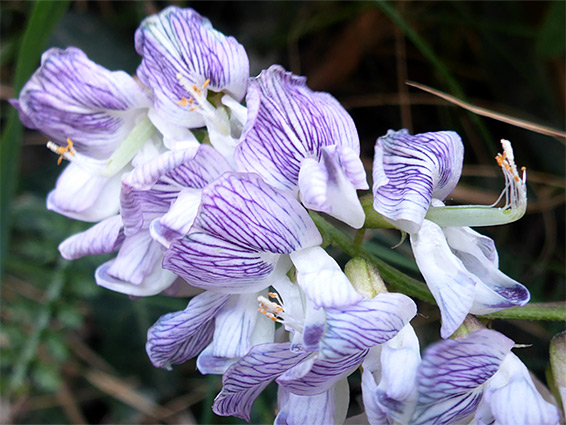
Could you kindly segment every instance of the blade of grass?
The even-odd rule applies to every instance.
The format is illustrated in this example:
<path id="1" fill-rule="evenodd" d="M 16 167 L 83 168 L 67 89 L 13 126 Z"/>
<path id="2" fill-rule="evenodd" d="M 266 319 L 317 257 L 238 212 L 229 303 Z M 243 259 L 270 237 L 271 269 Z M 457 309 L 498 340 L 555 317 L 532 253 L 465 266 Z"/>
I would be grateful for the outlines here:
<path id="1" fill-rule="evenodd" d="M 459 99 L 456 97 L 430 87 L 416 82 L 407 81 L 406 84 L 413 87 L 418 88 L 443 99 L 458 106 L 479 115 L 484 116 L 526 129 L 538 133 L 563 139 L 561 142 L 566 144 L 566 132 L 550 127 L 534 123 L 529 121 L 516 118 L 481 107 L 480 107 Z"/>
<path id="2" fill-rule="evenodd" d="M 18 57 L 13 85 L 15 94 L 17 94 L 38 65 L 41 54 L 46 45 L 50 35 L 69 6 L 70 1 L 50 1 L 40 0 L 34 2 L 18 52 Z M 6 250 L 8 244 L 10 217 L 10 201 L 17 185 L 17 169 L 19 161 L 19 153 L 23 128 L 19 121 L 17 111 L 12 108 L 9 112 L 0 145 L 0 181 L 1 185 L 0 198 L 0 276 L 2 275 Z"/>

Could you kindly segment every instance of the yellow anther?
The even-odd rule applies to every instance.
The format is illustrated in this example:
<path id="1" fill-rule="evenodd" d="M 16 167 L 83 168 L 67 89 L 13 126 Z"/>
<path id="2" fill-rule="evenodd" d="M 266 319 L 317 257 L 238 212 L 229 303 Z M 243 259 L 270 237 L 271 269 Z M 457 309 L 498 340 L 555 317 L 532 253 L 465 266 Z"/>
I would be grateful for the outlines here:
<path id="1" fill-rule="evenodd" d="M 205 88 L 209 85 L 210 81 L 210 79 L 207 79 L 203 84 L 203 88 Z"/>
<path id="2" fill-rule="evenodd" d="M 191 100 L 189 100 L 185 97 L 183 96 L 176 104 L 180 106 L 186 107 L 189 103 L 192 103 L 192 97 Z"/>
<path id="3" fill-rule="evenodd" d="M 63 147 L 58 147 L 55 149 L 55 153 L 59 154 L 60 156 L 58 159 L 57 164 L 59 165 L 61 164 L 64 157 L 65 153 L 68 153 L 72 155 L 75 155 L 75 151 L 73 147 L 73 143 L 70 138 L 67 138 L 67 146 Z"/>
<path id="4" fill-rule="evenodd" d="M 189 107 L 189 111 L 194 111 L 199 107 L 197 106 L 192 106 L 190 109 Z"/>

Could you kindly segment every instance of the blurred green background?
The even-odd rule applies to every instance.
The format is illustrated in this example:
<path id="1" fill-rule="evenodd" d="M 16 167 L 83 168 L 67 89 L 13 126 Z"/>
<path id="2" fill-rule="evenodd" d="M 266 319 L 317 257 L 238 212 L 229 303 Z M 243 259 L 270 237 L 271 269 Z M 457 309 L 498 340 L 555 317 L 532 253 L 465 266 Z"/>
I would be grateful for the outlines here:
<path id="1" fill-rule="evenodd" d="M 209 408 L 221 385 L 220 377 L 199 375 L 193 360 L 169 372 L 153 368 L 144 351 L 146 331 L 161 314 L 184 308 L 188 300 L 162 297 L 134 300 L 96 286 L 92 272 L 107 258 L 87 258 L 71 262 L 60 259 L 56 247 L 65 237 L 89 227 L 45 210 L 45 198 L 61 171 L 42 134 L 22 128 L 6 99 L 14 97 L 38 65 L 41 52 L 49 47 L 78 46 L 93 60 L 110 69 L 123 69 L 133 74 L 140 60 L 134 49 L 133 35 L 141 19 L 171 4 L 195 8 L 225 34 L 235 36 L 248 50 L 252 76 L 275 62 L 298 74 L 307 75 L 310 88 L 331 92 L 350 111 L 360 134 L 364 162 L 370 172 L 375 139 L 390 129 L 409 128 L 413 133 L 455 129 L 463 138 L 466 150 L 463 178 L 449 202 L 490 204 L 495 201 L 504 183 L 494 160 L 501 138 L 512 140 L 518 165 L 528 168 L 529 207 L 525 218 L 510 225 L 479 230 L 497 241 L 502 271 L 529 287 L 534 302 L 565 300 L 565 141 L 471 114 L 433 96 L 405 85 L 406 79 L 425 84 L 489 109 L 565 130 L 565 2 L 427 1 L 371 2 L 206 2 L 106 1 L 0 1 L 0 80 L 2 137 L 1 156 L 2 265 L 0 351 L 0 423 L 187 423 L 243 423 L 237 419 L 216 417 Z M 548 360 L 548 342 L 553 335 L 565 328 L 562 322 L 492 321 L 491 326 L 523 344 L 533 344 L 516 352 L 544 383 Z M 408 242 L 393 250 L 400 238 L 398 231 L 367 231 L 364 248 L 406 273 L 420 279 Z M 439 319 L 437 308 L 420 302 L 420 315 L 414 322 L 423 346 L 438 339 Z M 251 423 L 272 423 L 276 394 L 271 386 L 255 404 Z M 360 412 L 359 376 L 351 376 L 351 416 Z M 334 251 L 342 262 L 347 258 Z"/>

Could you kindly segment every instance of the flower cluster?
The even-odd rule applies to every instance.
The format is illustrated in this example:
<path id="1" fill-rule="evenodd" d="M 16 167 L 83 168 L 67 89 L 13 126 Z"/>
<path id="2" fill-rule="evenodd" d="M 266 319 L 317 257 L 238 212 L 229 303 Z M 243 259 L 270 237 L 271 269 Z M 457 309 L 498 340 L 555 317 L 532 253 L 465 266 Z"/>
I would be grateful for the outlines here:
<path id="1" fill-rule="evenodd" d="M 250 78 L 247 52 L 234 38 L 223 35 L 194 10 L 170 7 L 142 22 L 135 35 L 135 47 L 142 59 L 136 76 L 110 71 L 90 61 L 79 48 L 50 49 L 43 55 L 41 66 L 12 103 L 24 124 L 49 136 L 48 147 L 69 162 L 47 199 L 47 207 L 70 218 L 96 223 L 89 229 L 62 242 L 58 250 L 69 260 L 92 254 L 116 253 L 115 257 L 97 268 L 95 278 L 99 286 L 135 297 L 156 295 L 183 296 L 198 291 L 184 310 L 163 315 L 148 331 L 146 351 L 154 366 L 169 369 L 196 356 L 200 373 L 223 374 L 223 387 L 212 408 L 218 414 L 248 418 L 254 400 L 272 380 L 279 385 L 277 424 L 343 423 L 348 407 L 348 376 L 361 366 L 364 404 L 368 423 L 468 423 L 557 423 L 556 408 L 540 398 L 524 366 L 510 351 L 514 342 L 494 331 L 478 330 L 463 338 L 442 341 L 430 347 L 421 358 L 417 336 L 409 322 L 416 314 L 416 304 L 405 294 L 387 292 L 371 265 L 353 259 L 347 275 L 322 246 L 322 237 L 307 210 L 325 213 L 356 229 L 363 228 L 366 217 L 356 191 L 369 189 L 360 156 L 360 144 L 354 121 L 332 95 L 309 90 L 305 79 L 275 65 Z M 442 200 L 453 190 L 461 173 L 463 145 L 456 132 L 415 134 L 391 131 L 377 140 L 373 173 L 374 209 L 398 228 L 409 233 L 416 261 L 442 312 L 442 338 L 449 338 L 462 324 L 468 314 L 484 314 L 528 303 L 528 289 L 499 271 L 494 241 L 466 227 L 511 222 L 524 214 L 526 202 L 525 179 L 518 176 L 509 142 L 498 160 L 506 177 L 503 208 L 443 206 Z"/>

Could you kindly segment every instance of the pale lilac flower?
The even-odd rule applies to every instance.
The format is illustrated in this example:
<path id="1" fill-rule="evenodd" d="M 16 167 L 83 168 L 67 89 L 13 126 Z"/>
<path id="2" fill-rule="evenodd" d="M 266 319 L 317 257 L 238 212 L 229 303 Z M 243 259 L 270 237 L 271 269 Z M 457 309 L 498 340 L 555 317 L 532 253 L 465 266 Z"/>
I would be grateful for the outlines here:
<path id="1" fill-rule="evenodd" d="M 200 203 L 200 190 L 230 168 L 222 156 L 209 146 L 203 144 L 196 149 L 169 151 L 135 168 L 123 177 L 121 196 L 121 215 L 106 220 L 83 233 L 73 236 L 62 243 L 59 249 L 64 258 L 73 259 L 88 255 L 118 251 L 117 257 L 101 265 L 97 270 L 95 276 L 97 284 L 118 292 L 136 296 L 154 295 L 168 288 L 176 278 L 174 274 L 161 268 L 165 249 L 151 236 L 150 227 L 153 221 L 162 232 L 158 239 L 181 237 L 188 231 Z M 179 220 L 174 219 L 178 214 L 182 214 L 184 225 L 178 225 Z"/>
<path id="2" fill-rule="evenodd" d="M 239 170 L 259 173 L 272 187 L 291 191 L 307 208 L 327 213 L 356 228 L 362 228 L 365 216 L 356 194 L 356 189 L 368 189 L 364 168 L 359 157 L 360 148 L 358 134 L 352 119 L 336 99 L 327 93 L 311 91 L 306 84 L 306 79 L 285 71 L 281 66 L 273 65 L 251 81 L 246 99 L 248 117 L 234 155 Z"/>
<path id="3" fill-rule="evenodd" d="M 316 306 L 345 306 L 359 301 L 361 297 L 354 289 L 338 265 L 320 246 L 322 239 L 314 223 L 304 208 L 287 192 L 278 191 L 264 182 L 258 175 L 247 173 L 226 173 L 203 189 L 199 211 L 187 235 L 171 242 L 163 263 L 164 268 L 172 271 L 196 287 L 233 294 L 258 292 L 278 281 L 288 272 L 292 265 L 296 267 L 298 283 Z"/>
<path id="4" fill-rule="evenodd" d="M 308 299 L 304 309 L 297 305 L 290 282 L 279 282 L 282 298 L 276 297 L 280 305 L 261 298 L 261 307 L 271 317 L 283 324 L 285 328 L 292 331 L 292 342 L 255 345 L 244 357 L 228 368 L 223 378 L 223 389 L 214 401 L 213 410 L 220 415 L 232 415 L 249 420 L 249 413 L 254 400 L 273 379 L 285 390 L 279 394 L 282 410 L 275 423 L 294 423 L 291 418 L 301 421 L 307 418 L 323 417 L 329 419 L 335 415 L 334 394 L 336 386 L 355 370 L 363 362 L 371 348 L 391 340 L 409 321 L 416 313 L 416 306 L 409 298 L 401 294 L 381 293 L 372 299 L 366 299 L 346 308 L 328 308 L 317 310 L 309 306 Z M 309 412 L 301 411 L 309 402 Z"/>
<path id="5" fill-rule="evenodd" d="M 467 206 L 445 207 L 442 201 L 453 190 L 460 176 L 463 157 L 463 146 L 460 138 L 455 132 L 441 132 L 410 135 L 406 129 L 396 132 L 390 131 L 376 142 L 373 175 L 374 208 L 396 226 L 410 234 L 411 243 L 417 264 L 440 308 L 442 317 L 441 335 L 445 338 L 451 335 L 460 325 L 468 313 L 484 314 L 526 304 L 530 298 L 530 294 L 524 286 L 502 273 L 498 266 L 498 255 L 492 240 L 464 226 L 468 224 L 474 226 L 500 224 L 518 219 L 525 212 L 526 198 L 525 180 L 518 177 L 509 142 L 503 141 L 504 154 L 497 157 L 506 178 L 506 187 L 502 196 L 506 196 L 506 204 L 502 209 L 483 206 Z"/>
<path id="6" fill-rule="evenodd" d="M 49 195 L 47 202 L 48 208 L 72 218 L 88 221 L 98 221 L 114 214 L 119 210 L 118 195 L 120 188 L 120 173 L 154 131 L 153 126 L 145 119 L 150 105 L 150 98 L 131 76 L 121 71 L 110 71 L 90 61 L 82 51 L 72 46 L 64 50 L 53 48 L 43 53 L 41 65 L 23 88 L 18 99 L 10 101 L 18 110 L 22 123 L 28 127 L 41 131 L 53 140 L 47 146 L 71 161 L 58 179 L 56 187 Z"/>
<path id="7" fill-rule="evenodd" d="M 274 323 L 262 314 L 257 311 L 257 293 L 251 294 L 233 295 L 223 294 L 212 291 L 206 291 L 192 299 L 185 310 L 164 315 L 149 329 L 146 350 L 154 366 L 170 369 L 172 364 L 180 364 L 198 355 L 197 367 L 201 373 L 222 374 L 233 363 L 248 352 L 250 348 L 254 345 L 273 341 Z"/>
<path id="8" fill-rule="evenodd" d="M 193 10 L 169 6 L 158 14 L 144 19 L 136 32 L 135 41 L 137 51 L 143 58 L 137 73 L 142 83 L 154 92 L 154 108 L 150 113 L 150 118 L 165 136 L 166 143 L 173 146 L 181 140 L 194 138 L 187 129 L 207 126 L 211 142 L 227 159 L 231 156 L 245 117 L 245 108 L 239 104 L 246 92 L 249 75 L 249 64 L 245 49 L 232 37 L 227 37 L 213 28 L 210 22 Z"/>
<path id="9" fill-rule="evenodd" d="M 484 329 L 472 333 L 466 337 L 438 342 L 427 349 L 418 372 L 418 400 L 410 424 L 419 425 L 434 423 L 438 425 L 468 423 L 475 419 L 477 424 L 523 425 L 556 425 L 559 421 L 558 408 L 544 400 L 535 387 L 527 369 L 517 356 L 510 352 L 514 342 L 496 331 Z"/>
<path id="10" fill-rule="evenodd" d="M 363 371 L 362 376 L 362 393 L 366 415 L 371 425 L 382 424 L 390 424 L 392 420 L 403 424 L 407 423 L 411 416 L 417 400 L 417 393 L 416 389 L 418 368 L 421 362 L 418 339 L 414 330 L 408 323 L 395 337 L 380 346 L 373 347 L 362 364 Z"/>

